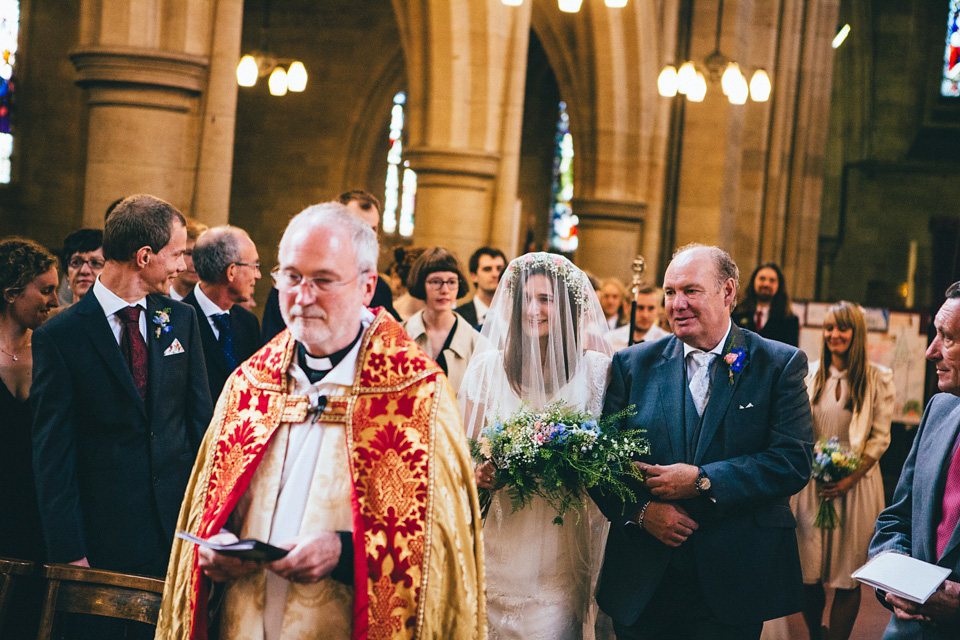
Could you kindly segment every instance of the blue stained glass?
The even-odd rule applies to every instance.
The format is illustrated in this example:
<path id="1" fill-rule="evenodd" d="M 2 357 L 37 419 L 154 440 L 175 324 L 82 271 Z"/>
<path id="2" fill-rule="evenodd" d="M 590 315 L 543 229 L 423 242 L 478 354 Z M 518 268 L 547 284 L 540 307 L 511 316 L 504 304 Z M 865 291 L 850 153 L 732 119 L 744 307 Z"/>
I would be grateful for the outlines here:
<path id="1" fill-rule="evenodd" d="M 416 175 L 403 159 L 403 146 L 402 137 L 404 122 L 404 106 L 406 101 L 405 92 L 398 92 L 394 97 L 390 113 L 389 144 L 387 159 L 388 165 L 385 186 L 384 208 L 382 220 L 382 226 L 385 233 L 392 234 L 398 231 L 403 237 L 412 235 L 414 223 L 413 216 L 416 188 Z"/>
<path id="2" fill-rule="evenodd" d="M 578 248 L 577 226 L 578 218 L 573 213 L 571 203 L 573 196 L 573 166 L 574 148 L 572 135 L 569 130 L 569 119 L 565 102 L 560 101 L 555 140 L 556 144 L 553 168 L 550 244 L 551 248 L 562 253 L 572 253 Z"/>

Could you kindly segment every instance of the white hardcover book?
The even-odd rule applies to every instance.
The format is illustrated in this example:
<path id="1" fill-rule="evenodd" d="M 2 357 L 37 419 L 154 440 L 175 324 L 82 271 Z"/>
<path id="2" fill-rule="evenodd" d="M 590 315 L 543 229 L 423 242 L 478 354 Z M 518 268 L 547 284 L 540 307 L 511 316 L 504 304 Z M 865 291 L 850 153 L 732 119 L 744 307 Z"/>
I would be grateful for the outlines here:
<path id="1" fill-rule="evenodd" d="M 899 553 L 889 551 L 877 555 L 852 574 L 853 578 L 868 585 L 893 594 L 905 599 L 922 604 L 935 592 L 951 573 L 951 569 L 939 566 Z"/>

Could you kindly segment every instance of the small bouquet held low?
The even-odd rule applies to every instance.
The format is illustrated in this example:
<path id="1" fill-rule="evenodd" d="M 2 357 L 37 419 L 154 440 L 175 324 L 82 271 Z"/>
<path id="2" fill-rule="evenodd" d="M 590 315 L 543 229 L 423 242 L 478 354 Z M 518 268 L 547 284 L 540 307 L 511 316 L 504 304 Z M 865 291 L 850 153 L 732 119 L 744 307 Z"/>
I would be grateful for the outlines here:
<path id="1" fill-rule="evenodd" d="M 554 524 L 562 524 L 564 515 L 569 509 L 586 505 L 585 489 L 593 488 L 629 501 L 635 497 L 624 479 L 638 475 L 632 462 L 635 457 L 649 453 L 649 447 L 640 430 L 618 431 L 614 425 L 622 418 L 633 413 L 633 406 L 599 421 L 588 413 L 563 407 L 560 401 L 536 412 L 525 406 L 505 420 L 496 419 L 482 430 L 479 440 L 470 440 L 471 453 L 479 464 L 490 460 L 497 469 L 497 482 L 505 487 L 515 512 L 528 505 L 535 495 L 539 495 L 557 511 Z M 488 489 L 480 489 L 480 502 L 485 518 L 493 496 Z"/>
<path id="2" fill-rule="evenodd" d="M 837 437 L 828 439 L 820 439 L 815 443 L 812 470 L 812 477 L 822 484 L 837 482 L 851 475 L 860 466 L 861 458 L 851 450 L 842 448 Z M 815 527 L 823 529 L 833 529 L 840 524 L 840 520 L 830 498 L 822 498 L 814 522 Z"/>

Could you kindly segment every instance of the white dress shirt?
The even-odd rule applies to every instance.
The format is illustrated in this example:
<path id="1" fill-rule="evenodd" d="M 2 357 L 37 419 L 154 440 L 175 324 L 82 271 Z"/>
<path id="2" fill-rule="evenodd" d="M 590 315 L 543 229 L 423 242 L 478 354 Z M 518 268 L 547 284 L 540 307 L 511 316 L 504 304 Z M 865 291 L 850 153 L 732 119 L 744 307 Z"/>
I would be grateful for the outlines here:
<path id="1" fill-rule="evenodd" d="M 702 352 L 703 350 L 691 346 L 683 342 L 684 358 L 688 383 L 692 380 L 699 367 L 694 359 L 688 357 L 690 353 L 695 351 Z M 710 376 L 712 380 L 712 375 L 715 370 L 717 363 L 723 356 L 723 347 L 726 342 L 732 327 L 732 321 L 728 320 L 728 328 L 724 336 L 714 348 L 710 349 L 707 353 L 715 353 L 717 356 L 711 365 Z"/>
<path id="2" fill-rule="evenodd" d="M 212 329 L 215 337 L 219 340 L 219 335 L 220 331 L 212 316 L 223 313 L 229 313 L 230 309 L 222 309 L 205 295 L 201 289 L 199 283 L 194 287 L 194 294 L 202 311 L 208 323 Z"/>
<path id="3" fill-rule="evenodd" d="M 119 297 L 103 285 L 99 275 L 91 289 L 93 293 L 103 310 L 118 345 L 121 339 L 124 323 L 116 314 L 120 310 L 129 306 L 140 306 L 142 310 L 139 321 L 140 331 L 145 343 L 147 339 L 147 301 L 145 296 L 131 304 Z"/>

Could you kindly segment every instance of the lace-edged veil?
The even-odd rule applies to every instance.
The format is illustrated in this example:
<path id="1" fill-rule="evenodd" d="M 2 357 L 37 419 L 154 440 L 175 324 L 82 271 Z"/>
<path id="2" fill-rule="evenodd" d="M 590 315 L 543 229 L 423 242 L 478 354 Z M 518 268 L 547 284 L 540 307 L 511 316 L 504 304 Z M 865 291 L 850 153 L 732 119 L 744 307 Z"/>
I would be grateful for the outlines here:
<path id="1" fill-rule="evenodd" d="M 586 352 L 593 350 L 611 356 L 613 352 L 603 335 L 607 327 L 602 308 L 586 274 L 564 257 L 552 253 L 538 252 L 517 257 L 507 266 L 489 308 L 479 341 L 460 389 L 458 401 L 468 437 L 476 438 L 486 422 L 494 417 L 505 418 L 523 402 L 536 410 L 556 400 L 562 400 L 566 406 L 585 409 L 589 394 L 584 378 Z"/>

